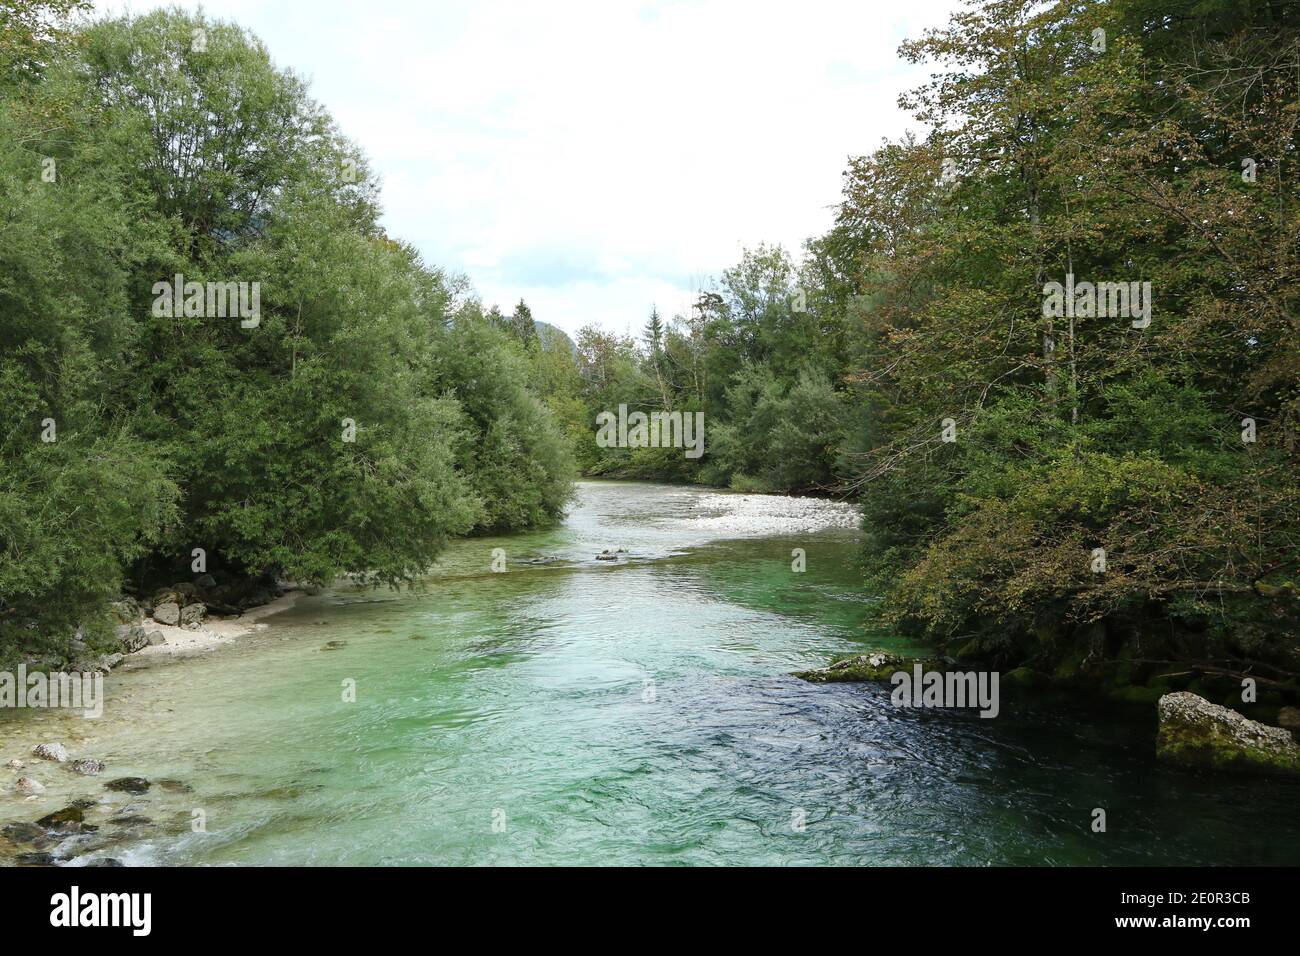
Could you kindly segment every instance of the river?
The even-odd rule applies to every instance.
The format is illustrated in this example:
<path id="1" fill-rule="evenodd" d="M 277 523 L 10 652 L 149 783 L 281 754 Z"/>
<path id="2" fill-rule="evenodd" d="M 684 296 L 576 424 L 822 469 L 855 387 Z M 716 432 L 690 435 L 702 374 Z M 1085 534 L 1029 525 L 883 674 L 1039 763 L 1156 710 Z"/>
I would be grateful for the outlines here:
<path id="1" fill-rule="evenodd" d="M 917 650 L 862 631 L 861 551 L 850 510 L 832 503 L 739 495 L 645 483 L 583 482 L 568 520 L 553 531 L 455 542 L 421 589 L 398 593 L 337 587 L 268 620 L 269 628 L 199 658 L 113 671 L 100 720 L 51 711 L 8 715 L 0 723 L 0 758 L 22 756 L 50 790 L 31 801 L 0 793 L 0 821 L 31 821 L 80 797 L 98 801 L 85 818 L 101 829 L 49 848 L 75 866 L 109 857 L 128 864 L 797 864 L 1300 864 L 1296 784 L 1187 773 L 1153 762 L 1154 708 L 1092 705 L 1047 694 L 1024 699 L 1003 688 L 1001 714 L 894 708 L 886 685 L 809 685 L 788 674 L 873 645 Z M 85 778 L 27 755 L 36 740 L 57 740 L 110 764 L 103 777 Z M 155 783 L 145 795 L 108 793 L 103 781 L 130 774 Z M 1094 807 L 1106 810 L 1107 832 L 1092 832 Z M 805 551 L 806 571 L 791 569 L 795 548 Z M 617 561 L 595 561 L 598 552 L 623 548 Z M 0 837 L 0 860 L 18 852 Z M 497 548 L 507 570 L 491 570 Z"/>

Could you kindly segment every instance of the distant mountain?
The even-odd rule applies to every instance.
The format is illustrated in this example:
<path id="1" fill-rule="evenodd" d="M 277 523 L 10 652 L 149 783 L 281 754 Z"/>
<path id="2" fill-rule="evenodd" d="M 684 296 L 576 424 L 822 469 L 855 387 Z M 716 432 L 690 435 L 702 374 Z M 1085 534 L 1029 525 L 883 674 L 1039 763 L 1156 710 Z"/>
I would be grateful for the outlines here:
<path id="1" fill-rule="evenodd" d="M 577 347 L 570 337 L 562 330 L 550 324 L 540 320 L 533 320 L 539 342 L 544 348 L 549 347 L 554 343 L 562 343 L 566 346 L 576 359 L 578 353 Z"/>

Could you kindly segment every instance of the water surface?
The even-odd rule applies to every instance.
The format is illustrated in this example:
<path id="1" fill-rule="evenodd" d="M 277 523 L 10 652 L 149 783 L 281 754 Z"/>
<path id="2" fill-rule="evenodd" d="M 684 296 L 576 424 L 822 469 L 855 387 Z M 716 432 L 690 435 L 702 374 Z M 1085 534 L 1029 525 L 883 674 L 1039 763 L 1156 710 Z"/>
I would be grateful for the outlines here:
<path id="1" fill-rule="evenodd" d="M 201 658 L 112 673 L 101 721 L 48 712 L 0 721 L 0 761 L 21 755 L 38 739 L 57 739 L 111 764 L 104 778 L 84 778 L 28 760 L 51 791 L 33 802 L 0 794 L 0 820 L 33 820 L 79 796 L 107 801 L 88 813 L 100 833 L 58 848 L 79 864 L 105 855 L 133 864 L 1197 864 L 1300 863 L 1295 785 L 1183 773 L 1153 763 L 1154 708 L 1098 708 L 1052 698 L 1018 699 L 1004 688 L 1001 716 L 894 709 L 886 685 L 807 685 L 788 673 L 890 640 L 863 635 L 858 541 L 851 528 L 808 530 L 809 516 L 778 504 L 729 509 L 716 493 L 649 484 L 584 482 L 569 520 L 553 532 L 457 542 L 420 591 L 396 593 L 341 588 L 304 600 L 262 632 Z M 135 797 L 102 791 L 103 780 L 124 774 L 175 782 Z M 1092 810 L 1107 812 L 1107 833 L 1091 832 Z M 791 572 L 793 548 L 805 549 L 807 572 Z M 504 548 L 508 571 L 491 572 L 494 548 Z M 617 563 L 594 561 L 597 552 L 627 550 Z M 207 833 L 190 832 L 195 810 L 206 816 Z M 123 825 L 109 822 L 125 814 L 149 820 Z M 347 682 L 355 682 L 356 702 L 343 701 Z"/>

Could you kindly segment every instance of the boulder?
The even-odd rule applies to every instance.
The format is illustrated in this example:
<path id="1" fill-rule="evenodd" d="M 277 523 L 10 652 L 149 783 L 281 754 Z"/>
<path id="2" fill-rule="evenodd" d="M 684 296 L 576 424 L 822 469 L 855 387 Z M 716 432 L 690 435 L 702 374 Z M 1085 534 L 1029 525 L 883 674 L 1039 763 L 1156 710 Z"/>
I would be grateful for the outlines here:
<path id="1" fill-rule="evenodd" d="M 112 603 L 110 607 L 117 621 L 122 624 L 129 624 L 139 622 L 143 617 L 143 609 L 135 598 L 128 596 L 117 602 Z"/>
<path id="2" fill-rule="evenodd" d="M 179 607 L 186 603 L 185 595 L 171 587 L 159 589 L 154 595 L 150 603 L 155 611 L 161 605 L 170 603 L 174 603 Z"/>
<path id="3" fill-rule="evenodd" d="M 65 762 L 70 758 L 67 749 L 60 743 L 42 743 L 35 746 L 32 751 L 32 755 L 42 759 L 59 762 Z"/>
<path id="4" fill-rule="evenodd" d="M 216 587 L 217 583 L 214 577 L 210 574 L 205 573 L 195 578 L 194 585 L 200 590 L 207 590 Z"/>
<path id="5" fill-rule="evenodd" d="M 38 826 L 55 832 L 63 833 L 93 832 L 99 828 L 84 823 L 84 810 L 73 805 L 54 812 L 36 821 Z"/>
<path id="6" fill-rule="evenodd" d="M 151 785 L 149 781 L 140 777 L 125 777 L 116 779 L 105 784 L 106 789 L 118 792 L 124 792 L 138 795 L 147 792 Z"/>
<path id="7" fill-rule="evenodd" d="M 104 762 L 93 758 L 81 758 L 72 762 L 71 769 L 78 774 L 87 775 L 96 775 L 104 770 L 106 766 Z"/>
<path id="8" fill-rule="evenodd" d="M 1185 691 L 1167 694 L 1157 704 L 1159 724 L 1156 740 L 1156 755 L 1161 760 L 1188 767 L 1300 776 L 1300 748 L 1288 730 L 1251 720 L 1232 710 Z"/>
<path id="9" fill-rule="evenodd" d="M 133 653 L 148 645 L 147 632 L 143 626 L 134 624 L 128 625 L 119 625 L 116 630 L 120 652 L 126 654 Z"/>
<path id="10" fill-rule="evenodd" d="M 939 661 L 913 659 L 885 651 L 874 651 L 867 654 L 860 655 L 836 662 L 826 667 L 798 672 L 793 675 L 809 682 L 850 682 L 887 681 L 898 671 L 911 671 L 918 662 L 928 671 L 942 666 Z"/>
<path id="11" fill-rule="evenodd" d="M 31 795 L 43 793 L 47 789 L 40 782 L 30 777 L 25 776 L 19 778 L 15 784 L 15 791 L 24 795 Z"/>
<path id="12" fill-rule="evenodd" d="M 23 822 L 13 822 L 0 827 L 0 833 L 10 842 L 17 845 L 26 844 L 42 844 L 50 842 L 42 828 L 33 823 Z"/>
<path id="13" fill-rule="evenodd" d="M 182 627 L 186 627 L 192 629 L 197 629 L 202 622 L 206 613 L 206 608 L 204 604 L 195 602 L 182 607 L 179 614 L 179 622 Z"/>
<path id="14" fill-rule="evenodd" d="M 92 658 L 79 658 L 73 661 L 70 670 L 82 673 L 106 673 L 119 664 L 125 658 L 122 653 L 101 654 Z"/>
<path id="15" fill-rule="evenodd" d="M 164 634 L 160 631 L 155 629 L 147 633 L 147 642 L 148 646 L 155 646 L 167 643 Z"/>
<path id="16" fill-rule="evenodd" d="M 58 861 L 55 856 L 47 852 L 24 852 L 14 856 L 15 863 L 25 866 L 56 866 Z"/>
<path id="17" fill-rule="evenodd" d="M 179 623 L 181 611 L 180 605 L 175 601 L 167 601 L 159 604 L 154 607 L 153 618 L 156 622 L 166 625 L 175 625 Z"/>

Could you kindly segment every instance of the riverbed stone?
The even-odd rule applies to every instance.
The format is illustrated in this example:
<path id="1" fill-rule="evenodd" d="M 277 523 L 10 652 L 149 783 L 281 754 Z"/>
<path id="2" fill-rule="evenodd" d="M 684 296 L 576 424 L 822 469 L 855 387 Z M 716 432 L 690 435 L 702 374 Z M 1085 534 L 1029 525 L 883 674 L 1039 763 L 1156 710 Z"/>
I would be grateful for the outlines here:
<path id="1" fill-rule="evenodd" d="M 43 759 L 58 762 L 66 762 L 69 758 L 69 754 L 65 746 L 60 743 L 54 742 L 48 742 L 35 745 L 32 751 L 33 756 Z"/>
<path id="2" fill-rule="evenodd" d="M 1292 776 L 1300 776 L 1300 747 L 1287 729 L 1271 726 L 1249 719 L 1231 709 L 1208 701 L 1191 693 L 1183 691 L 1164 695 L 1157 704 L 1159 724 L 1156 740 L 1156 754 L 1159 759 L 1182 766 Z"/>
<path id="3" fill-rule="evenodd" d="M 62 834 L 71 833 L 86 833 L 98 831 L 98 827 L 84 823 L 84 810 L 76 806 L 69 806 L 49 814 L 36 821 L 37 825 L 49 831 Z"/>
<path id="4" fill-rule="evenodd" d="M 157 623 L 174 626 L 178 623 L 180 619 L 181 607 L 174 601 L 167 601 L 159 604 L 154 607 L 153 618 Z"/>
<path id="5" fill-rule="evenodd" d="M 31 844 L 43 844 L 49 842 L 46 832 L 43 828 L 34 823 L 24 822 L 13 822 L 0 827 L 0 832 L 7 840 L 16 845 Z"/>
<path id="6" fill-rule="evenodd" d="M 939 669 L 943 665 L 937 660 L 923 660 L 905 657 L 888 651 L 878 650 L 836 662 L 826 667 L 793 673 L 797 677 L 814 683 L 887 681 L 898 671 L 911 672 L 915 664 L 921 664 L 925 670 Z"/>
<path id="7" fill-rule="evenodd" d="M 147 633 L 147 646 L 157 646 L 167 643 L 165 636 L 162 631 L 155 629 Z"/>
<path id="8" fill-rule="evenodd" d="M 15 855 L 15 862 L 20 865 L 29 866 L 56 866 L 56 858 L 51 854 L 47 852 L 28 852 Z"/>
<path id="9" fill-rule="evenodd" d="M 20 770 L 25 768 L 25 764 L 22 760 L 14 758 L 7 762 L 6 767 L 11 770 Z"/>
<path id="10" fill-rule="evenodd" d="M 28 795 L 35 795 L 45 792 L 46 787 L 34 778 L 27 776 L 19 778 L 15 784 L 15 789 L 19 794 Z"/>
<path id="11" fill-rule="evenodd" d="M 78 774 L 89 776 L 98 774 L 104 770 L 106 766 L 105 762 L 92 758 L 80 758 L 73 761 L 71 765 L 71 769 Z"/>
<path id="12" fill-rule="evenodd" d="M 121 777 L 104 784 L 107 790 L 136 794 L 142 794 L 148 791 L 151 786 L 149 781 L 141 777 Z"/>

